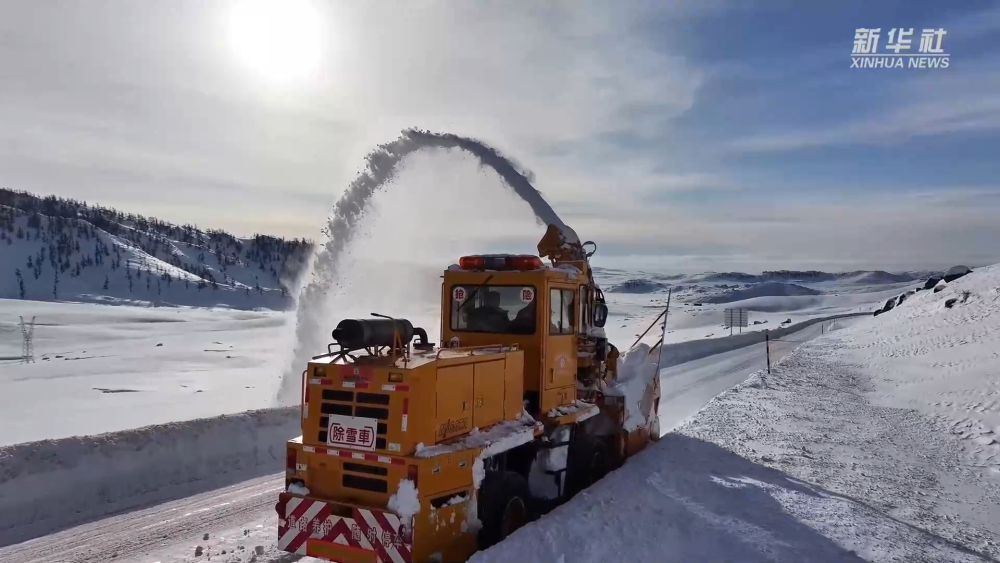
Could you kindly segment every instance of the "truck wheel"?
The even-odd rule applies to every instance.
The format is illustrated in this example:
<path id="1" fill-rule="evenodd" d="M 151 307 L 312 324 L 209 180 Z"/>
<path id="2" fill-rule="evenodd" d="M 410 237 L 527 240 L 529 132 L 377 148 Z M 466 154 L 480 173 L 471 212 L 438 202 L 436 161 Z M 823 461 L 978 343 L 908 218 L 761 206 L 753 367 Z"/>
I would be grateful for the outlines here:
<path id="1" fill-rule="evenodd" d="M 482 525 L 479 535 L 479 550 L 485 549 L 501 541 L 528 522 L 529 517 L 528 506 L 529 493 L 525 479 L 517 473 L 508 471 L 488 474 L 483 481 L 478 501 L 478 515 Z"/>
<path id="2" fill-rule="evenodd" d="M 611 469 L 610 452 L 607 441 L 598 437 L 582 435 L 578 437 L 573 446 L 573 451 L 570 455 L 572 461 L 568 473 L 567 493 L 573 495 L 586 488 L 605 476 Z"/>

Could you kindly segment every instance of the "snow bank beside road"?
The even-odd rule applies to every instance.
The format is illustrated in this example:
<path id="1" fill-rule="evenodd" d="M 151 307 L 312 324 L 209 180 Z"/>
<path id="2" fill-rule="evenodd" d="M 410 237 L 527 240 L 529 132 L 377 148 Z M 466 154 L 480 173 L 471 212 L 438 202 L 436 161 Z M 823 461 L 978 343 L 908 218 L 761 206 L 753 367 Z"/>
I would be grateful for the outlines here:
<path id="1" fill-rule="evenodd" d="M 299 408 L 261 410 L 149 427 L 94 436 L 76 437 L 20 444 L 0 449 L 0 546 L 19 542 L 100 517 L 282 470 L 285 460 L 285 441 L 299 434 Z"/>
<path id="2" fill-rule="evenodd" d="M 1000 488 L 981 479 L 980 472 L 964 461 L 960 443 L 948 435 L 947 428 L 914 410 L 873 405 L 869 399 L 875 387 L 859 366 L 836 359 L 844 353 L 843 335 L 864 332 L 871 322 L 844 329 L 801 346 L 769 374 L 757 372 L 743 384 L 719 396 L 678 432 L 712 442 L 757 463 L 782 470 L 791 477 L 812 483 L 844 498 L 856 499 L 880 514 L 918 530 L 925 530 L 934 541 L 942 541 L 960 551 L 982 554 L 984 560 L 995 560 L 1000 554 Z M 883 548 L 909 554 L 900 560 L 931 562 L 969 560 L 958 553 L 935 553 L 902 537 L 887 537 Z M 894 560 L 872 546 L 857 552 L 871 561 Z"/>
<path id="3" fill-rule="evenodd" d="M 558 561 L 580 563 L 619 561 L 659 563 L 663 561 L 793 562 L 808 561 L 834 561 L 845 563 L 869 561 L 984 562 L 983 558 L 969 554 L 945 541 L 894 520 L 861 503 L 791 478 L 786 474 L 745 459 L 713 443 L 679 434 L 668 434 L 658 444 L 540 520 L 521 529 L 501 543 L 474 555 L 469 563 L 520 563 L 526 561 Z"/>

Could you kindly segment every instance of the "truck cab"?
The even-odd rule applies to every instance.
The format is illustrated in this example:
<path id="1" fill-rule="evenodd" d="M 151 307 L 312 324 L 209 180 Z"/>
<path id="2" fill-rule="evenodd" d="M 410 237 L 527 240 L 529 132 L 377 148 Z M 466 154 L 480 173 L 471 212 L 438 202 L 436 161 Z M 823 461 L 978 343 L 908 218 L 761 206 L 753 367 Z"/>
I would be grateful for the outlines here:
<path id="1" fill-rule="evenodd" d="M 456 347 L 494 345 L 516 346 L 524 351 L 524 398 L 526 409 L 532 416 L 572 402 L 577 398 L 577 378 L 586 378 L 607 354 L 610 349 L 600 330 L 606 320 L 607 308 L 600 290 L 592 281 L 588 269 L 571 266 L 547 267 L 537 255 L 472 255 L 461 257 L 458 263 L 444 272 L 442 287 L 441 347 Z M 600 352 L 586 349 L 590 340 L 603 340 Z"/>

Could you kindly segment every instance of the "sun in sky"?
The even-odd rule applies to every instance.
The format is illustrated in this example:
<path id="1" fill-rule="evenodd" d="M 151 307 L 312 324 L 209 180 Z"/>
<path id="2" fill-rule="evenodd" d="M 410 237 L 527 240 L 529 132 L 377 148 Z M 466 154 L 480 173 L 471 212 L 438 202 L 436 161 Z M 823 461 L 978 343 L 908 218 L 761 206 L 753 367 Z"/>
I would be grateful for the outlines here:
<path id="1" fill-rule="evenodd" d="M 282 83 L 293 82 L 304 79 L 315 73 L 320 64 L 323 36 L 321 15 L 309 0 L 243 0 L 234 6 L 230 24 L 230 42 L 237 56 L 244 65 L 269 80 Z"/>

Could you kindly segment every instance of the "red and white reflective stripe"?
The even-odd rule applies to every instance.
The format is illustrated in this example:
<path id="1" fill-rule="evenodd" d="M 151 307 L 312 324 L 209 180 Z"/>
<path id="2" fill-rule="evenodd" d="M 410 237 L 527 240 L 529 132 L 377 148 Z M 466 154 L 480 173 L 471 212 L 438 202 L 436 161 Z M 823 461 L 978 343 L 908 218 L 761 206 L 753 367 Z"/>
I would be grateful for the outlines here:
<path id="1" fill-rule="evenodd" d="M 405 432 L 408 426 L 408 404 L 409 400 L 407 396 L 403 401 L 401 423 L 401 430 Z"/>
<path id="2" fill-rule="evenodd" d="M 397 391 L 404 392 L 409 391 L 409 386 L 407 385 L 389 384 L 385 384 L 381 386 L 383 391 Z"/>
<path id="3" fill-rule="evenodd" d="M 368 389 L 369 385 L 367 382 L 343 382 L 342 387 L 352 389 L 354 388 L 359 389 Z"/>
<path id="4" fill-rule="evenodd" d="M 402 542 L 399 517 L 392 513 L 356 508 L 352 509 L 351 518 L 334 515 L 329 504 L 319 501 L 285 494 L 280 496 L 277 508 L 279 520 L 278 529 L 278 546 L 281 550 L 302 555 L 309 555 L 309 539 L 342 545 L 375 553 L 378 560 L 387 563 L 410 563 L 412 559 L 412 546 Z"/>
<path id="5" fill-rule="evenodd" d="M 376 454 L 346 450 L 340 450 L 331 448 L 302 445 L 302 447 L 303 451 L 311 453 L 318 453 L 345 458 L 349 458 L 387 464 L 404 465 L 405 459 Z"/>
<path id="6" fill-rule="evenodd" d="M 309 381 L 310 384 L 332 385 L 333 381 L 328 378 L 311 378 Z"/>

